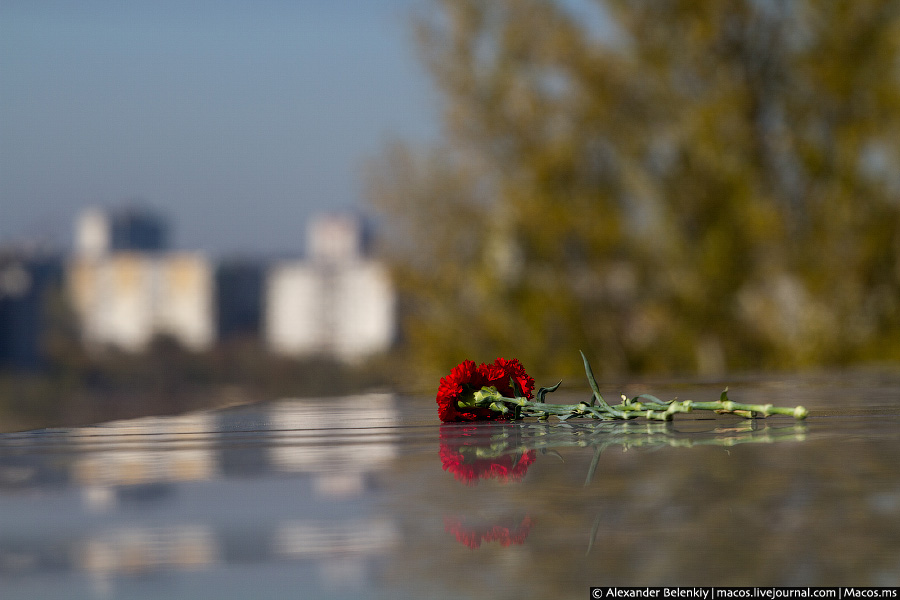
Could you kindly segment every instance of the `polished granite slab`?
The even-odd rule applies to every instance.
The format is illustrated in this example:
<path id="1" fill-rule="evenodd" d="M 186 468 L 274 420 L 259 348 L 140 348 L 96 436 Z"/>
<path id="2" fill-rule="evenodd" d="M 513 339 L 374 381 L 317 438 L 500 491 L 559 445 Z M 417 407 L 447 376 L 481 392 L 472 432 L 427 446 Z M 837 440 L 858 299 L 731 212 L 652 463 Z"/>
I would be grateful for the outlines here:
<path id="1" fill-rule="evenodd" d="M 790 378 L 754 378 L 731 383 L 733 401 L 807 406 L 813 414 L 803 423 L 784 417 L 748 420 L 728 416 L 682 415 L 673 423 L 524 422 L 440 425 L 432 399 L 373 394 L 339 398 L 297 399 L 170 417 L 150 417 L 83 427 L 0 434 L 0 596 L 4 598 L 584 598 L 592 585 L 900 585 L 900 374 L 854 372 Z M 718 386 L 683 383 L 625 390 L 694 400 L 716 399 Z"/>

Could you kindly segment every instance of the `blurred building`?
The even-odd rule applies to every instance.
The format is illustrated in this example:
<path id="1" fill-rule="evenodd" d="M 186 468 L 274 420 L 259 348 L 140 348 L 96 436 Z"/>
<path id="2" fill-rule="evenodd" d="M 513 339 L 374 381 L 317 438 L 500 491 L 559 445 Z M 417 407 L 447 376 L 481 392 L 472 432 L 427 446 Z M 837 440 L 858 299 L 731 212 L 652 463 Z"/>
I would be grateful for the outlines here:
<path id="1" fill-rule="evenodd" d="M 325 355 L 348 361 L 354 361 L 389 348 L 394 341 L 395 325 L 395 294 L 386 266 L 368 257 L 368 236 L 362 219 L 352 215 L 325 216 L 313 221 L 308 232 L 308 260 L 281 261 L 267 272 L 264 333 L 266 344 L 275 352 L 297 356 Z"/>
<path id="2" fill-rule="evenodd" d="M 76 224 L 75 250 L 66 270 L 68 291 L 86 344 L 93 347 L 114 346 L 133 352 L 143 351 L 156 335 L 169 335 L 189 349 L 202 350 L 229 338 L 260 338 L 271 351 L 300 358 L 322 355 L 353 362 L 389 348 L 396 337 L 395 293 L 386 266 L 370 257 L 370 235 L 362 218 L 354 215 L 331 215 L 313 220 L 308 231 L 308 258 L 268 263 L 236 258 L 213 265 L 202 254 L 168 251 L 166 222 L 154 212 L 131 208 L 119 211 L 86 210 Z"/>
<path id="3" fill-rule="evenodd" d="M 58 292 L 62 277 L 62 260 L 56 256 L 16 250 L 0 251 L 0 368 L 5 366 L 21 369 L 35 369 L 45 365 L 46 357 L 43 346 L 43 340 L 48 325 L 51 296 Z"/>
<path id="4" fill-rule="evenodd" d="M 168 247 L 168 227 L 164 218 L 155 212 L 145 208 L 125 207 L 112 211 L 105 211 L 95 208 L 89 208 L 80 215 L 76 227 L 76 248 L 81 255 L 96 257 L 119 251 L 162 252 Z"/>
<path id="5" fill-rule="evenodd" d="M 196 252 L 166 252 L 166 227 L 164 221 L 154 213 L 133 209 L 107 213 L 91 208 L 79 218 L 76 234 L 76 251 L 69 264 L 67 274 L 70 296 L 80 323 L 85 343 L 90 346 L 114 345 L 128 351 L 143 351 L 154 337 L 161 334 L 171 336 L 190 350 L 201 350 L 210 346 L 215 338 L 213 308 L 213 274 L 209 260 Z"/>

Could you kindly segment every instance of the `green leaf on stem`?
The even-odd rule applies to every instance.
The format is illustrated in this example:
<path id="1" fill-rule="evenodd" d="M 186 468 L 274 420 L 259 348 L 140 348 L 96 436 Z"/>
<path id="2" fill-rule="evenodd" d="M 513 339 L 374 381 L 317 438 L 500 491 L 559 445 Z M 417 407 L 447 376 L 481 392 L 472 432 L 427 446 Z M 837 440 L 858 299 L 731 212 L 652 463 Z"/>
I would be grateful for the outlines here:
<path id="1" fill-rule="evenodd" d="M 645 399 L 655 403 L 662 404 L 671 404 L 675 399 L 665 402 L 654 396 L 650 394 L 640 394 L 637 398 Z"/>
<path id="2" fill-rule="evenodd" d="M 593 393 L 592 406 L 595 402 L 599 402 L 602 404 L 606 404 L 599 392 L 599 388 L 595 379 L 589 363 L 586 357 L 582 351 L 579 351 L 583 360 L 586 376 Z"/>
<path id="3" fill-rule="evenodd" d="M 583 352 L 580 351 L 583 361 L 587 378 L 597 405 L 601 407 L 609 413 L 619 418 L 626 418 L 624 413 L 614 409 L 604 401 L 601 395 L 596 381 L 589 363 Z M 591 406 L 596 405 L 592 401 Z"/>
<path id="4" fill-rule="evenodd" d="M 551 387 L 543 387 L 539 388 L 536 396 L 537 402 L 541 403 L 545 403 L 545 397 L 547 393 L 551 393 L 556 391 L 562 383 L 561 379 L 558 383 Z"/>

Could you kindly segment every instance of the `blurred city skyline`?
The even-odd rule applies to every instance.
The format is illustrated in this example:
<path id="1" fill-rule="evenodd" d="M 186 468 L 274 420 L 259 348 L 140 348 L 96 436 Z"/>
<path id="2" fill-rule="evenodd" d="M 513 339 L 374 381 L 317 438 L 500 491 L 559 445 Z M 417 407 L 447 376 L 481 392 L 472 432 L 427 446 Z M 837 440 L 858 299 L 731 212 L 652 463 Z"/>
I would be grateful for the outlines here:
<path id="1" fill-rule="evenodd" d="M 123 4 L 94 0 L 72 4 L 54 0 L 40 3 L 9 1 L 0 5 L 0 65 L 5 82 L 0 94 L 0 245 L 38 242 L 65 251 L 72 247 L 72 222 L 85 207 L 140 204 L 165 213 L 172 226 L 172 246 L 224 255 L 245 253 L 263 255 L 302 253 L 307 219 L 320 212 L 362 208 L 365 164 L 394 139 L 426 140 L 438 135 L 438 98 L 417 58 L 411 24 L 412 12 L 426 8 L 426 0 L 395 0 L 372 4 L 322 3 L 299 4 L 277 0 L 256 3 L 192 1 Z"/>

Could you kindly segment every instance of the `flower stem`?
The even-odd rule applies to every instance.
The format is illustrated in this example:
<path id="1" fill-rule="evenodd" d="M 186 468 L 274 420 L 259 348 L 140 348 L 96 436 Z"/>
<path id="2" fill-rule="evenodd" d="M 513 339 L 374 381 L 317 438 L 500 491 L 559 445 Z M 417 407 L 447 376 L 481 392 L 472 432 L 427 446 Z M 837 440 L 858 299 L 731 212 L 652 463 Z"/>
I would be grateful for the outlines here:
<path id="1" fill-rule="evenodd" d="M 516 408 L 520 417 L 536 417 L 540 420 L 546 420 L 551 415 L 563 420 L 575 417 L 586 417 L 604 421 L 642 419 L 657 421 L 671 421 L 676 414 L 702 410 L 735 414 L 746 417 L 767 417 L 771 415 L 787 415 L 799 420 L 804 419 L 808 416 L 808 412 L 802 405 L 793 408 L 754 404 L 747 404 L 730 401 L 723 391 L 723 399 L 714 402 L 672 401 L 667 403 L 627 401 L 617 405 L 590 405 L 584 402 L 576 404 L 552 404 L 524 399 L 493 396 L 489 405 L 492 410 L 509 414 Z"/>
<path id="2" fill-rule="evenodd" d="M 710 410 L 722 413 L 731 413 L 740 414 L 740 412 L 750 413 L 750 415 L 766 417 L 775 414 L 792 416 L 797 419 L 805 419 L 808 415 L 808 410 L 802 406 L 798 406 L 793 408 L 785 407 L 777 407 L 770 404 L 763 405 L 755 404 L 746 404 L 735 402 L 728 400 L 724 401 L 720 400 L 715 402 L 692 402 L 692 408 L 698 410 Z"/>
<path id="3" fill-rule="evenodd" d="M 808 416 L 808 410 L 802 406 L 789 407 L 776 407 L 771 404 L 748 404 L 733 402 L 727 398 L 727 388 L 722 392 L 718 401 L 712 402 L 679 401 L 675 400 L 664 402 L 649 394 L 643 394 L 631 399 L 622 396 L 623 402 L 616 405 L 610 405 L 603 399 L 587 358 L 581 353 L 587 378 L 592 392 L 591 403 L 583 402 L 569 405 L 549 404 L 544 401 L 546 394 L 557 389 L 559 384 L 549 388 L 542 388 L 538 391 L 537 400 L 527 400 L 516 386 L 516 382 L 511 379 L 510 385 L 516 398 L 505 398 L 496 387 L 486 386 L 472 392 L 465 400 L 458 400 L 460 407 L 486 407 L 516 420 L 526 417 L 536 417 L 540 420 L 546 420 L 552 415 L 563 421 L 573 417 L 587 417 L 604 421 L 642 419 L 653 421 L 671 421 L 675 414 L 702 410 L 734 414 L 745 417 L 767 417 L 774 414 L 791 416 L 800 421 Z"/>

